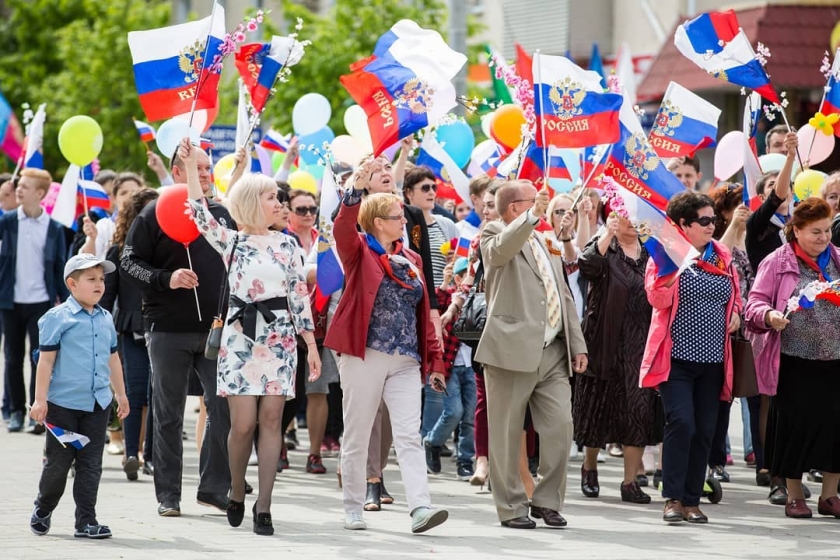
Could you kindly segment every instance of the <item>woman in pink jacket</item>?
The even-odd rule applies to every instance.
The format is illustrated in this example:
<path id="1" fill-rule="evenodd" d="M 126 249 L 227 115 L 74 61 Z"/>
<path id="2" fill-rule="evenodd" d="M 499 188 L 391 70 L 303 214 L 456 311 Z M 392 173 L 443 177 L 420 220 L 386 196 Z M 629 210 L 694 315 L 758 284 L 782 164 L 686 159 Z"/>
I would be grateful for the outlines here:
<path id="1" fill-rule="evenodd" d="M 641 368 L 641 387 L 659 387 L 666 417 L 663 453 L 663 495 L 666 499 L 663 520 L 669 522 L 707 523 L 708 519 L 699 506 L 720 401 L 732 399 L 732 364 L 730 334 L 739 328 L 741 304 L 738 276 L 728 249 L 712 239 L 716 220 L 712 198 L 688 190 L 672 198 L 667 206 L 667 215 L 677 225 L 700 254 L 700 258 L 683 272 L 659 277 L 653 259 L 648 262 L 645 283 L 653 314 Z"/>
<path id="2" fill-rule="evenodd" d="M 840 250 L 830 243 L 832 208 L 823 200 L 812 196 L 798 205 L 786 227 L 787 243 L 769 255 L 760 266 L 746 308 L 745 318 L 749 331 L 759 334 L 754 341 L 758 387 L 761 394 L 772 396 L 766 439 L 766 460 L 772 474 L 787 478 L 788 499 L 784 514 L 794 518 L 812 518 L 812 512 L 806 503 L 801 480 L 802 474 L 810 469 L 823 471 L 822 491 L 818 503 L 818 514 L 840 518 L 840 499 L 836 496 L 840 476 L 840 431 L 838 427 L 840 382 L 840 309 L 837 290 L 817 297 L 812 283 L 840 281 Z"/>

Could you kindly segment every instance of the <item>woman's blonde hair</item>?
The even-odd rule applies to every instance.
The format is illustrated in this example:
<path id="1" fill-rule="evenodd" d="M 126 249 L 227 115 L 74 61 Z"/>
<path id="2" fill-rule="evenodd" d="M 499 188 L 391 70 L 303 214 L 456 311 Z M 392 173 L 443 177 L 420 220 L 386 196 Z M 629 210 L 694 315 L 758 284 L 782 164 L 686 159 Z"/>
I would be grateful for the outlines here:
<path id="1" fill-rule="evenodd" d="M 375 229 L 374 224 L 375 219 L 384 217 L 389 215 L 390 208 L 394 203 L 403 204 L 402 198 L 397 195 L 389 193 L 377 193 L 365 197 L 361 204 L 358 220 L 359 224 L 365 232 L 373 233 Z"/>
<path id="2" fill-rule="evenodd" d="M 555 227 L 553 213 L 557 205 L 560 200 L 568 200 L 572 205 L 570 211 L 574 212 L 575 210 L 574 206 L 575 198 L 571 194 L 565 193 L 561 193 L 552 198 L 547 208 L 547 216 L 549 223 L 552 227 Z M 574 227 L 576 231 L 578 218 L 576 214 Z"/>
<path id="3" fill-rule="evenodd" d="M 267 175 L 246 173 L 235 185 L 228 194 L 227 205 L 231 215 L 239 227 L 245 226 L 262 227 L 268 225 L 261 206 L 260 197 L 265 193 L 277 191 L 277 184 Z"/>
<path id="4" fill-rule="evenodd" d="M 819 198 L 825 200 L 829 192 L 829 188 L 837 186 L 840 182 L 840 172 L 833 172 L 826 178 L 820 188 L 819 194 Z"/>

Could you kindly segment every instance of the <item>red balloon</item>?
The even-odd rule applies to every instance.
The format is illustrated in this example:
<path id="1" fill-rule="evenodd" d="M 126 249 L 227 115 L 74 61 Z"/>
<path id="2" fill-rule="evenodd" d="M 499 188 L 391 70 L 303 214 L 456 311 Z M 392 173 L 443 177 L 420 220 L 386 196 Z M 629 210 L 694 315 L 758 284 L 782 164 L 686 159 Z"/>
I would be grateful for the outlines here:
<path id="1" fill-rule="evenodd" d="M 187 245 L 197 239 L 200 234 L 193 220 L 187 206 L 188 194 L 188 188 L 186 184 L 175 184 L 159 189 L 160 195 L 156 203 L 155 213 L 158 223 L 165 234 L 174 240 Z"/>

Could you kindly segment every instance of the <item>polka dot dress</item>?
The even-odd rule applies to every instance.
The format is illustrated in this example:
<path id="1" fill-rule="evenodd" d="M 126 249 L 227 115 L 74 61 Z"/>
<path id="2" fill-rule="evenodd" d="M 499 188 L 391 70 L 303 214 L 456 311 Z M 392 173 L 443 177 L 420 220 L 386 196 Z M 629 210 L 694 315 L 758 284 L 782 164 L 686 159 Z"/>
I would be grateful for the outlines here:
<path id="1" fill-rule="evenodd" d="M 724 361 L 724 348 L 727 324 L 726 309 L 733 292 L 732 281 L 729 276 L 710 273 L 692 264 L 679 277 L 679 301 L 675 319 L 671 327 L 673 346 L 671 355 L 672 359 L 703 363 L 720 363 Z M 707 260 L 712 260 L 714 255 Z"/>

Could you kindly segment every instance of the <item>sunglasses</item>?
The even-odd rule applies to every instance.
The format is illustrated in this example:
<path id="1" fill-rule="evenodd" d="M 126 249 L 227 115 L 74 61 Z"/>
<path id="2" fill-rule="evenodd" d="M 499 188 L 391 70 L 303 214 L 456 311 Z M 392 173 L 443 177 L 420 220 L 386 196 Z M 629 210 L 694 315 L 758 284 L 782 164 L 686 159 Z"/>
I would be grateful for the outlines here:
<path id="1" fill-rule="evenodd" d="M 553 215 L 562 217 L 563 216 L 567 213 L 567 211 L 563 209 L 556 209 L 553 211 Z M 571 211 L 576 214 L 578 212 L 575 210 Z"/>
<path id="2" fill-rule="evenodd" d="M 692 223 L 697 223 L 703 227 L 706 227 L 710 225 L 714 225 L 717 221 L 717 216 L 703 216 L 705 217 L 698 218 L 690 221 L 688 225 Z"/>
<path id="3" fill-rule="evenodd" d="M 377 217 L 380 219 L 387 220 L 401 220 L 405 217 L 401 213 L 400 215 L 394 216 L 381 216 Z"/>
<path id="4" fill-rule="evenodd" d="M 306 216 L 308 213 L 314 216 L 317 215 L 319 208 L 316 206 L 304 207 L 306 206 L 301 206 L 294 209 L 294 213 L 299 216 Z"/>
<path id="5" fill-rule="evenodd" d="M 419 185 L 414 187 L 415 189 L 420 190 L 425 193 L 433 192 L 437 192 L 437 185 L 435 184 L 426 184 L 422 185 Z"/>

